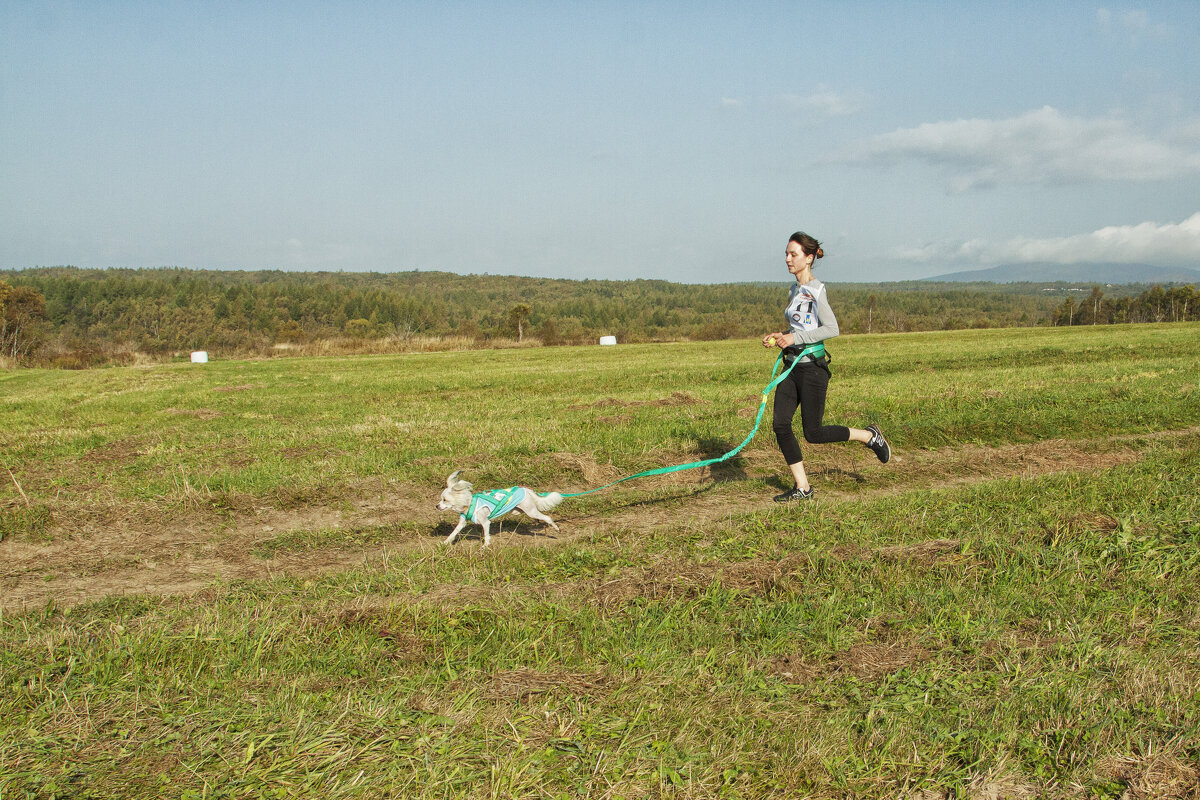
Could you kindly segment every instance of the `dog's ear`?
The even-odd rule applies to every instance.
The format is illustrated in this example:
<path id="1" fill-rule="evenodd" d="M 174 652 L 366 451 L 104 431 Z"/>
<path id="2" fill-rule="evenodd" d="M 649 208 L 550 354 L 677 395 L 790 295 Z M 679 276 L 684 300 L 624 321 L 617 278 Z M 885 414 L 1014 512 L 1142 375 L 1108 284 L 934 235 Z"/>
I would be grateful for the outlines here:
<path id="1" fill-rule="evenodd" d="M 457 470 L 448 476 L 447 483 L 447 488 L 453 488 L 456 481 L 461 472 L 460 470 Z"/>

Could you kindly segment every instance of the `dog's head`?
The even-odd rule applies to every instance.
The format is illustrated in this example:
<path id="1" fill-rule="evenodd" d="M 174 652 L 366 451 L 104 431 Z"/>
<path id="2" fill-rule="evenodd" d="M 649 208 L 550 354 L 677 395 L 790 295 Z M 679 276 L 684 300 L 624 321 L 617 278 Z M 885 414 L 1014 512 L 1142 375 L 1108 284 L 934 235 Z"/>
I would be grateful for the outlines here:
<path id="1" fill-rule="evenodd" d="M 461 471 L 456 471 L 447 477 L 447 488 L 442 491 L 440 500 L 436 507 L 440 511 L 456 510 L 462 513 L 470 506 L 473 485 L 469 482 L 457 479 Z"/>

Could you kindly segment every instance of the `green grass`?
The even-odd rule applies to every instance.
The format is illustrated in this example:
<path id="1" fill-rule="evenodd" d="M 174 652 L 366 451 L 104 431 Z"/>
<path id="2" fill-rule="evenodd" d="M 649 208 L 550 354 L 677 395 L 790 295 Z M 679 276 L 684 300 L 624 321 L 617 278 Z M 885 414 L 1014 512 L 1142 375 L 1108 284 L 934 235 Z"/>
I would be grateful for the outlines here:
<path id="1" fill-rule="evenodd" d="M 0 796 L 111 797 L 903 797 L 907 796 L 1188 797 L 1200 776 L 1200 399 L 1196 374 L 1200 325 L 1095 330 L 1020 330 L 858 337 L 836 342 L 829 420 L 881 420 L 900 458 L 858 476 L 816 475 L 824 499 L 799 509 L 762 503 L 781 468 L 765 430 L 727 480 L 697 489 L 729 507 L 697 521 L 688 508 L 696 495 L 633 484 L 579 501 L 568 513 L 602 521 L 637 506 L 643 517 L 548 547 L 395 547 L 381 563 L 315 576 L 214 583 L 193 597 L 124 596 L 72 607 L 56 604 L 0 617 Z M 334 507 L 360 500 L 383 475 L 429 504 L 450 468 L 467 468 L 480 485 L 519 479 L 548 487 L 565 472 L 575 488 L 588 483 L 561 452 L 631 473 L 743 438 L 770 360 L 749 342 L 485 353 L 468 363 L 448 354 L 0 375 L 0 448 L 14 477 L 0 494 L 8 543 L 28 547 L 73 535 L 66 517 L 92 504 L 214 515 L 214 529 L 264 507 Z M 1047 447 L 1064 439 L 1082 452 L 1123 457 L 970 479 L 933 468 L 974 448 Z M 396 541 L 413 523 L 400 517 L 386 524 L 284 531 L 257 543 L 256 558 Z M 655 406 L 680 391 L 696 403 Z"/>
<path id="2" fill-rule="evenodd" d="M 749 428 L 737 411 L 754 409 L 770 368 L 771 357 L 753 342 L 566 348 L 351 358 L 171 365 L 76 372 L 30 370 L 0 375 L 0 445 L 11 468 L 43 471 L 51 486 L 33 485 L 60 498 L 85 497 L 101 483 L 125 498 L 184 499 L 191 492 L 265 494 L 334 488 L 381 474 L 422 485 L 442 478 L 453 468 L 470 467 L 479 482 L 504 481 L 518 467 L 522 478 L 543 483 L 563 477 L 547 453 L 579 453 L 626 474 L 661 465 L 665 456 L 705 455 L 703 444 L 734 446 Z M 909 449 L 1100 436 L 1182 428 L 1200 418 L 1195 366 L 1197 325 L 971 331 L 848 338 L 833 348 L 835 377 L 827 418 L 849 422 L 883 420 L 897 446 Z M 690 405 L 655 407 L 677 391 L 696 401 Z M 751 446 L 766 455 L 774 450 L 766 435 Z M 626 406 L 603 406 L 610 397 Z M 579 486 L 583 474 L 567 474 Z"/>

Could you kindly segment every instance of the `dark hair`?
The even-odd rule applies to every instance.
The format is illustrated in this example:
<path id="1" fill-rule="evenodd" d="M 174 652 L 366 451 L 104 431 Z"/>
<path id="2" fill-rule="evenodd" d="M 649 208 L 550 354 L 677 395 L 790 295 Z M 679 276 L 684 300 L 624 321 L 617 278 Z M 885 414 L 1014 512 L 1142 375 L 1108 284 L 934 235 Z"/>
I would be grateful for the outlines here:
<path id="1" fill-rule="evenodd" d="M 815 255 L 815 259 L 819 259 L 824 256 L 824 252 L 819 241 L 813 237 L 803 232 L 798 231 L 789 238 L 789 242 L 797 243 L 805 255 Z"/>

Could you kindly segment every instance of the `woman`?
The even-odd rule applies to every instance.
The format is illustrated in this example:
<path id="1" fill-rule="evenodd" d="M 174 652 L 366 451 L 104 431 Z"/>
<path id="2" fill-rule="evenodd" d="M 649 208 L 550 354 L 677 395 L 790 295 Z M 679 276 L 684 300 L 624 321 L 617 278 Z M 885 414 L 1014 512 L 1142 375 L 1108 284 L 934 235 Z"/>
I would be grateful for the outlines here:
<path id="1" fill-rule="evenodd" d="M 784 381 L 777 386 L 774 397 L 773 429 L 782 452 L 795 480 L 795 488 L 774 497 L 776 503 L 811 498 L 814 493 L 806 474 L 801 449 L 792 428 L 792 421 L 798 407 L 801 412 L 804 439 L 810 443 L 856 441 L 865 443 L 884 464 L 890 460 L 890 448 L 878 426 L 873 424 L 862 430 L 839 425 L 825 425 L 822 420 L 830 375 L 828 358 L 821 343 L 840 334 L 823 282 L 814 277 L 812 269 L 815 260 L 825 256 L 820 243 L 806 233 L 798 232 L 790 237 L 785 256 L 788 271 L 797 279 L 790 292 L 784 316 L 790 331 L 765 334 L 762 341 L 764 347 L 780 347 L 784 353 L 785 367 L 798 358 L 799 362 Z"/>

